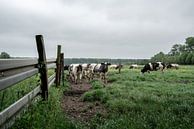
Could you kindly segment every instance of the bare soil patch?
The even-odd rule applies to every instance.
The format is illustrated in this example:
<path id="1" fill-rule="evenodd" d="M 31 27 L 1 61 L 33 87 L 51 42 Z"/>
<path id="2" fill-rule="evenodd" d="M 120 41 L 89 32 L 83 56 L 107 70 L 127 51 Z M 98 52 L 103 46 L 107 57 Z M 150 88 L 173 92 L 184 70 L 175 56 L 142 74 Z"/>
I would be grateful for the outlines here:
<path id="1" fill-rule="evenodd" d="M 85 82 L 81 83 L 83 84 L 75 84 L 71 83 L 70 88 L 69 90 L 64 92 L 64 96 L 62 102 L 62 107 L 64 111 L 68 116 L 69 117 L 73 119 L 77 120 L 81 122 L 89 122 L 96 114 L 100 114 L 101 116 L 105 116 L 107 113 L 105 107 L 99 102 L 90 102 L 82 101 L 81 96 L 86 92 L 90 90 L 92 86 L 89 83 Z"/>

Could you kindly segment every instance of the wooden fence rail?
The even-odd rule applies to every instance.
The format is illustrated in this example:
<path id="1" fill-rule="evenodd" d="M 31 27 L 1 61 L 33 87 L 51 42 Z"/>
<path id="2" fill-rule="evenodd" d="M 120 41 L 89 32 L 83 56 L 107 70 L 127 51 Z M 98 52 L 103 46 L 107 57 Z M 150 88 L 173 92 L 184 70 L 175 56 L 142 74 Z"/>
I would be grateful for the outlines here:
<path id="1" fill-rule="evenodd" d="M 31 103 L 34 98 L 40 94 L 41 95 L 43 100 L 47 100 L 48 98 L 48 90 L 53 83 L 55 82 L 57 87 L 61 83 L 55 80 L 61 80 L 60 75 L 58 74 L 63 73 L 60 68 L 64 68 L 61 66 L 59 66 L 59 64 L 63 65 L 63 63 L 62 62 L 58 62 L 59 60 L 55 60 L 59 58 L 58 56 L 56 59 L 46 59 L 46 54 L 44 45 L 43 36 L 41 35 L 36 35 L 36 41 L 39 58 L 30 60 L 16 59 L 0 59 L 0 91 L 4 90 L 22 81 L 35 75 L 39 73 L 40 77 L 40 85 L 38 86 L 34 89 L 5 109 L 1 112 L 0 113 L 0 128 L 9 128 L 13 123 L 10 125 L 10 121 L 15 119 L 14 118 L 18 115 L 19 115 L 22 110 Z M 55 72 L 59 72 L 60 73 L 55 73 L 48 78 L 47 70 L 51 68 L 56 68 Z M 60 53 L 58 49 L 58 53 L 60 56 Z M 56 79 L 56 75 L 58 75 L 57 77 Z M 62 58 L 61 60 L 64 61 Z"/>

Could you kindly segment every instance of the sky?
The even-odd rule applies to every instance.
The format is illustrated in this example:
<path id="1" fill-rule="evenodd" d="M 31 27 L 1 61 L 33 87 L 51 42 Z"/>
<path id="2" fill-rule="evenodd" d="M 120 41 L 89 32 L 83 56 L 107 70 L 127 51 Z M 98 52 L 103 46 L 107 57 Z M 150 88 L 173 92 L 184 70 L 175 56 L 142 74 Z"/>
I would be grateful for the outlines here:
<path id="1" fill-rule="evenodd" d="M 5 51 L 12 56 L 38 57 L 36 48 L 35 35 L 43 34 L 47 58 L 56 56 L 56 45 L 62 45 L 62 50 L 66 57 L 73 57 L 78 58 L 82 57 L 99 58 L 127 58 L 136 59 L 149 58 L 161 51 L 168 53 L 173 44 L 178 43 L 184 43 L 186 38 L 194 35 L 194 13 L 193 8 L 194 4 L 194 0 L 8 0 L 0 0 L 0 52 Z"/>

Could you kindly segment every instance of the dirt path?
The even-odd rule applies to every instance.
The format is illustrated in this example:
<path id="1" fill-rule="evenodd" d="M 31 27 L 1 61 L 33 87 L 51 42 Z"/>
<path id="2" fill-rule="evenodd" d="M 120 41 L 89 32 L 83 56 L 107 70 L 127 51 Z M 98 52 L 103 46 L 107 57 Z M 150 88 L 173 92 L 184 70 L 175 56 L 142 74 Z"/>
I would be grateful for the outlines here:
<path id="1" fill-rule="evenodd" d="M 78 85 L 72 84 L 71 83 L 70 88 L 69 90 L 64 92 L 64 96 L 62 102 L 62 107 L 65 113 L 71 118 L 77 120 L 81 122 L 87 122 L 90 120 L 98 113 L 102 114 L 106 114 L 106 111 L 103 105 L 99 102 L 88 102 L 82 101 L 81 96 L 86 92 L 90 90 L 92 86 L 89 83 L 85 82 L 81 83 L 83 84 L 76 84 Z"/>

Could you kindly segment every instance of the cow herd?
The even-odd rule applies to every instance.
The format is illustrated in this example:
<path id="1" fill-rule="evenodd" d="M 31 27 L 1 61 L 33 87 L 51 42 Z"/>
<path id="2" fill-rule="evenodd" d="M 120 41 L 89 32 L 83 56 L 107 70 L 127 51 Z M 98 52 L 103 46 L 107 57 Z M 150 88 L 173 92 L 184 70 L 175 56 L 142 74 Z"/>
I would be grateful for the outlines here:
<path id="1" fill-rule="evenodd" d="M 120 65 L 112 64 L 111 66 L 111 64 L 107 62 L 102 62 L 104 63 L 96 63 L 86 64 L 88 63 L 80 64 L 76 64 L 66 65 L 64 66 L 64 70 L 68 70 L 69 74 L 70 80 L 76 84 L 81 82 L 83 78 L 89 81 L 94 79 L 94 78 L 98 77 L 105 83 L 107 83 L 107 73 L 109 68 L 112 69 L 119 69 L 119 74 L 122 67 L 123 69 L 123 65 L 119 64 Z M 178 69 L 179 67 L 179 65 L 177 64 L 166 64 L 162 62 L 151 62 L 153 63 L 148 63 L 144 65 L 144 66 L 141 70 L 141 72 L 142 74 L 146 72 L 150 73 L 150 71 L 154 71 L 161 70 L 163 73 L 163 71 L 166 67 L 167 69 L 172 68 Z M 136 69 L 140 68 L 137 64 L 134 64 L 130 65 L 129 69 Z"/>
<path id="2" fill-rule="evenodd" d="M 106 83 L 107 83 L 107 79 L 106 78 L 108 70 L 108 66 L 111 65 L 111 64 L 107 62 L 102 62 L 104 63 L 98 63 L 100 64 L 95 63 L 89 64 L 73 64 L 64 66 L 64 69 L 69 71 L 69 75 L 72 82 L 73 81 L 76 85 L 79 82 L 81 82 L 82 78 L 89 80 L 95 79 L 94 78 L 95 76 L 99 76 L 102 81 Z"/>

